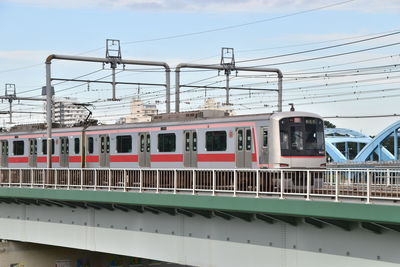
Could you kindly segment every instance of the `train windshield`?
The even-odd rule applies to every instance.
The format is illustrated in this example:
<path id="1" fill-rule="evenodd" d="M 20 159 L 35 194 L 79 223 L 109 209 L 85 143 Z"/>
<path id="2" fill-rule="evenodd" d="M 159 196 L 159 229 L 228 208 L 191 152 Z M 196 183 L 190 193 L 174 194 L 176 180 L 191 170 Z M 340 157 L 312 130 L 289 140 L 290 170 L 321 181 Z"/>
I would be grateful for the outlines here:
<path id="1" fill-rule="evenodd" d="M 293 117 L 289 118 L 280 119 L 280 133 L 281 155 L 284 156 L 321 156 L 325 155 L 324 133 L 323 122 L 321 119 L 309 117 Z"/>

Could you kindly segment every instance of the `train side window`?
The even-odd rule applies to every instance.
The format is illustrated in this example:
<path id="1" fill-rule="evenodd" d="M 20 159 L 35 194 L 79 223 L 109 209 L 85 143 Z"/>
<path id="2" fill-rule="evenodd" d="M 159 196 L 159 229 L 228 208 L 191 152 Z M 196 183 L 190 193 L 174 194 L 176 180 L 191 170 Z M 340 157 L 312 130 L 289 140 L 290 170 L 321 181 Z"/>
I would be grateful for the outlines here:
<path id="1" fill-rule="evenodd" d="M 176 149 L 176 137 L 175 133 L 169 133 L 165 134 L 158 134 L 158 151 L 161 152 L 174 152 Z"/>
<path id="2" fill-rule="evenodd" d="M 42 153 L 45 155 L 47 155 L 47 139 L 43 139 L 42 142 Z M 52 144 L 52 154 L 54 154 L 55 148 L 55 146 L 54 139 L 51 140 Z"/>
<path id="3" fill-rule="evenodd" d="M 125 136 L 117 136 L 116 138 L 116 142 L 117 152 L 120 153 L 128 153 L 132 152 L 132 136 L 128 135 L 123 135 Z"/>
<path id="4" fill-rule="evenodd" d="M 247 151 L 251 150 L 252 135 L 250 134 L 252 134 L 250 129 L 247 129 L 246 132 L 246 149 Z"/>
<path id="5" fill-rule="evenodd" d="M 106 138 L 106 153 L 110 153 L 110 138 L 108 135 Z"/>
<path id="6" fill-rule="evenodd" d="M 13 141 L 13 154 L 16 155 L 24 155 L 24 141 L 20 140 L 22 141 Z"/>
<path id="7" fill-rule="evenodd" d="M 189 151 L 190 149 L 190 134 L 191 133 L 187 132 L 185 134 L 185 151 Z"/>
<path id="8" fill-rule="evenodd" d="M 150 152 L 151 144 L 150 134 L 147 134 L 146 139 L 147 137 L 147 142 L 146 151 L 149 152 Z"/>
<path id="9" fill-rule="evenodd" d="M 267 129 L 263 129 L 263 147 L 268 147 L 268 131 Z"/>
<path id="10" fill-rule="evenodd" d="M 89 137 L 88 140 L 88 153 L 92 154 L 94 151 L 94 141 L 93 137 Z"/>
<path id="11" fill-rule="evenodd" d="M 8 155 L 8 141 L 6 140 L 1 142 L 2 155 Z"/>
<path id="12" fill-rule="evenodd" d="M 243 149 L 243 130 L 239 129 L 237 135 L 237 145 L 238 147 L 237 146 L 238 151 L 242 151 Z"/>
<path id="13" fill-rule="evenodd" d="M 75 154 L 79 154 L 80 152 L 80 139 L 78 138 L 74 138 L 74 150 Z"/>
<path id="14" fill-rule="evenodd" d="M 140 151 L 143 152 L 144 152 L 145 146 L 145 137 L 146 136 L 142 135 L 140 137 Z"/>
<path id="15" fill-rule="evenodd" d="M 193 137 L 192 135 L 193 141 L 193 149 L 192 147 L 193 151 L 197 151 L 197 132 L 193 132 Z"/>
<path id="16" fill-rule="evenodd" d="M 206 150 L 209 151 L 225 151 L 227 146 L 227 136 L 226 131 L 210 131 L 206 132 Z"/>

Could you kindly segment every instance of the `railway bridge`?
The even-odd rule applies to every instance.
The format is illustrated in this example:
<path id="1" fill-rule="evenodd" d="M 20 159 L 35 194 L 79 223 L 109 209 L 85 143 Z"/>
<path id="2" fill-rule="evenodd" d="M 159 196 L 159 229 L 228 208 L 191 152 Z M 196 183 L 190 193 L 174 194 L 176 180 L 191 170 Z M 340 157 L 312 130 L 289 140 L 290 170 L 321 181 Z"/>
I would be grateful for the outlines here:
<path id="1" fill-rule="evenodd" d="M 202 169 L 181 170 L 176 169 L 0 169 L 0 238 L 146 258 L 194 266 L 316 266 L 395 266 L 400 263 L 398 248 L 400 237 L 400 170 L 380 169 L 277 170 L 259 169 L 232 169 L 228 170 Z"/>

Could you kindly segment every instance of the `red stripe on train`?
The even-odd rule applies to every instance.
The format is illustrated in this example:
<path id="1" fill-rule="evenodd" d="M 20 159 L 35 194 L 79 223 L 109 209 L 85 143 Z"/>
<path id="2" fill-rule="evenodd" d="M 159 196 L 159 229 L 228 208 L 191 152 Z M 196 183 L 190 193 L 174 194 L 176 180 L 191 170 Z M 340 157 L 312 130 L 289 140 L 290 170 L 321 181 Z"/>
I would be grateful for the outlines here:
<path id="1" fill-rule="evenodd" d="M 138 162 L 138 155 L 110 155 L 110 162 Z"/>
<path id="2" fill-rule="evenodd" d="M 86 162 L 99 162 L 99 156 L 93 155 L 95 156 L 86 156 Z"/>
<path id="3" fill-rule="evenodd" d="M 74 163 L 80 163 L 81 161 L 81 156 L 69 156 L 69 162 Z"/>
<path id="4" fill-rule="evenodd" d="M 151 155 L 151 162 L 183 162 L 183 155 L 181 154 L 167 154 L 163 155 Z"/>
<path id="5" fill-rule="evenodd" d="M 235 160 L 235 154 L 231 153 L 226 153 L 222 154 L 198 154 L 197 157 L 198 162 L 234 162 Z"/>
<path id="6" fill-rule="evenodd" d="M 8 160 L 9 163 L 27 163 L 29 162 L 29 158 L 27 157 L 9 157 Z"/>

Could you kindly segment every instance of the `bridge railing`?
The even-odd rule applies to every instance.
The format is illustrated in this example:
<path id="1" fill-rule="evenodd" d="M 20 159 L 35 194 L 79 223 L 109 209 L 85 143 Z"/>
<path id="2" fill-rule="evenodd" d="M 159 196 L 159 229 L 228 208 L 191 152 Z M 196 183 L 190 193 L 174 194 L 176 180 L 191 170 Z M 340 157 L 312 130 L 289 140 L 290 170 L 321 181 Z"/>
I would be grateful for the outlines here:
<path id="1" fill-rule="evenodd" d="M 38 188 L 73 190 L 99 190 L 133 192 L 143 192 L 203 195 L 222 195 L 256 197 L 268 197 L 287 198 L 292 197 L 309 199 L 322 199 L 338 201 L 349 199 L 365 200 L 368 204 L 371 200 L 400 200 L 400 170 L 392 169 L 326 169 L 322 170 L 264 169 L 38 169 L 19 169 L 1 168 L 0 173 L 0 187 Z"/>

